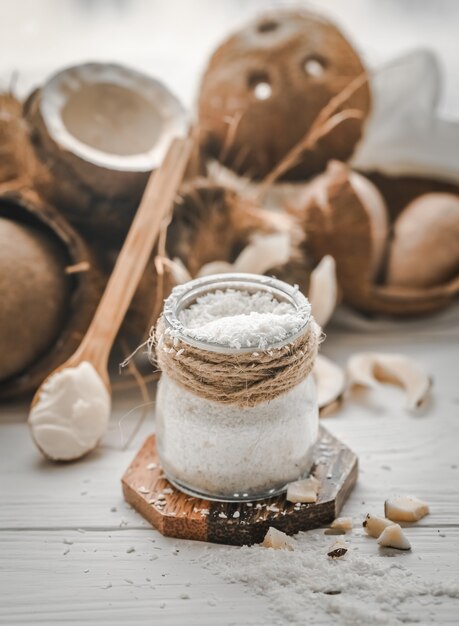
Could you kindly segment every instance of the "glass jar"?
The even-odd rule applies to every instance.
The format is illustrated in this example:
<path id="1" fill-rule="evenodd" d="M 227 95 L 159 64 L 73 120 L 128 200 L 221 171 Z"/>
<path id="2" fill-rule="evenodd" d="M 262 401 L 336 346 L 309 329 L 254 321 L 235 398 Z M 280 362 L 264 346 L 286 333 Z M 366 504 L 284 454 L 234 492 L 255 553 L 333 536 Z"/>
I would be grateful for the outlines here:
<path id="1" fill-rule="evenodd" d="M 312 463 L 312 449 L 318 436 L 318 406 L 314 381 L 311 373 L 287 391 L 268 401 L 249 406 L 227 404 L 205 398 L 184 387 L 174 379 L 174 375 L 163 372 L 158 386 L 157 399 L 156 428 L 157 448 L 163 470 L 169 481 L 182 491 L 191 495 L 211 500 L 240 502 L 268 498 L 283 493 L 288 483 L 308 475 Z M 193 337 L 181 321 L 181 312 L 196 303 L 197 299 L 210 292 L 232 290 L 248 292 L 266 291 L 277 301 L 291 304 L 302 316 L 301 328 L 295 333 L 266 347 L 267 354 L 290 345 L 307 330 L 308 324 L 312 323 L 309 302 L 296 288 L 276 279 L 251 274 L 223 274 L 197 279 L 175 288 L 165 303 L 162 321 L 167 332 L 172 332 L 182 347 L 181 352 L 189 346 L 196 350 L 224 354 L 231 360 L 242 354 L 252 353 L 255 362 L 259 353 L 252 347 L 231 348 L 214 343 L 200 341 Z"/>

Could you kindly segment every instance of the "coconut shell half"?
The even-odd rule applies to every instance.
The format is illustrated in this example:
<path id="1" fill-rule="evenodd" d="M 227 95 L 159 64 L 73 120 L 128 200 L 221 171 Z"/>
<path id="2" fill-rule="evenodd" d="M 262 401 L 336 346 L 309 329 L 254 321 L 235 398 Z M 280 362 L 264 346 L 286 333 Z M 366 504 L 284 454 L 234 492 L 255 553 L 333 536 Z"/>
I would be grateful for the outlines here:
<path id="1" fill-rule="evenodd" d="M 33 232 L 39 233 L 37 245 L 45 244 L 47 258 L 54 266 L 48 277 L 58 284 L 45 283 L 39 298 L 45 298 L 39 302 L 44 310 L 50 304 L 45 300 L 53 295 L 66 301 L 57 303 L 57 310 L 54 319 L 56 326 L 54 331 L 47 328 L 47 342 L 35 346 L 36 352 L 33 359 L 23 370 L 0 381 L 0 400 L 13 398 L 17 396 L 35 391 L 48 374 L 61 364 L 75 351 L 86 331 L 93 316 L 102 292 L 103 282 L 85 243 L 75 231 L 51 206 L 46 204 L 31 190 L 9 191 L 4 189 L 0 194 L 0 219 L 5 219 L 23 227 L 28 238 Z M 19 334 L 14 338 L 17 349 L 21 352 L 21 342 L 30 341 L 34 331 L 34 327 L 25 329 L 23 334 Z M 17 303 L 20 298 L 12 298 L 8 292 L 2 294 L 2 311 L 8 310 L 8 301 Z M 23 316 L 31 326 L 30 311 L 11 311 L 9 315 Z M 34 280 L 34 268 L 30 268 L 30 275 L 24 272 L 23 281 Z M 61 262 L 65 278 L 56 275 Z M 42 320 L 36 320 L 36 329 L 38 333 Z M 20 327 L 14 319 L 11 326 Z M 12 284 L 9 289 L 15 289 L 16 285 Z M 36 286 L 32 281 L 31 290 Z M 12 274 L 16 275 L 13 266 Z M 32 356 L 28 353 L 27 360 Z M 21 253 L 18 247 L 17 254 Z"/>
<path id="2" fill-rule="evenodd" d="M 256 179 L 265 177 L 305 136 L 324 107 L 351 82 L 366 71 L 359 56 L 347 39 L 334 25 L 324 18 L 308 11 L 277 11 L 262 16 L 249 24 L 220 45 L 211 58 L 203 78 L 198 102 L 199 122 L 203 152 L 240 174 Z M 370 110 L 370 95 L 368 85 L 363 83 L 337 110 L 354 109 L 361 113 L 360 119 L 355 118 L 344 120 L 307 151 L 303 153 L 301 160 L 284 175 L 284 179 L 303 180 L 323 171 L 329 158 L 335 158 L 344 161 L 350 157 L 360 138 L 364 122 Z"/>
<path id="3" fill-rule="evenodd" d="M 159 81 L 124 66 L 101 63 L 89 63 L 64 69 L 53 76 L 27 99 L 24 111 L 35 156 L 31 173 L 36 189 L 63 213 L 86 237 L 106 241 L 113 245 L 122 243 L 139 202 L 150 172 L 160 164 L 172 137 L 185 131 L 186 123 L 184 110 L 174 95 Z"/>
<path id="4" fill-rule="evenodd" d="M 362 312 L 403 316 L 415 316 L 430 313 L 448 306 L 459 292 L 459 276 L 445 284 L 422 289 L 418 288 L 388 286 L 383 284 L 383 275 L 380 283 L 375 281 L 373 265 L 374 237 L 370 213 L 355 192 L 351 183 L 350 170 L 343 164 L 340 168 L 335 163 L 320 180 L 320 191 L 311 194 L 307 203 L 302 212 L 306 237 L 306 246 L 317 264 L 327 253 L 335 259 L 338 282 L 342 290 L 344 301 Z"/>

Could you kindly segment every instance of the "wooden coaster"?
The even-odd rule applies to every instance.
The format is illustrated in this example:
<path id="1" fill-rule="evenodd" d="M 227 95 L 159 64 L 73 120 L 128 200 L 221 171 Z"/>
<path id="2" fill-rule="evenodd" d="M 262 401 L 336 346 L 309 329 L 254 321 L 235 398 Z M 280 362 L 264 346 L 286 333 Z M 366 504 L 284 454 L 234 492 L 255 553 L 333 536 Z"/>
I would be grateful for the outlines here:
<path id="1" fill-rule="evenodd" d="M 237 545 L 248 545 L 261 542 L 270 526 L 291 534 L 329 524 L 338 516 L 344 503 L 356 482 L 358 473 L 358 458 L 352 451 L 321 426 L 318 440 L 314 448 L 314 461 L 312 472 L 321 483 L 317 502 L 296 507 L 293 503 L 287 502 L 284 495 L 266 500 L 250 503 L 226 503 L 214 502 L 186 495 L 172 486 L 163 474 L 157 454 L 155 436 L 149 436 L 122 478 L 124 498 L 146 519 L 165 536 Z"/>

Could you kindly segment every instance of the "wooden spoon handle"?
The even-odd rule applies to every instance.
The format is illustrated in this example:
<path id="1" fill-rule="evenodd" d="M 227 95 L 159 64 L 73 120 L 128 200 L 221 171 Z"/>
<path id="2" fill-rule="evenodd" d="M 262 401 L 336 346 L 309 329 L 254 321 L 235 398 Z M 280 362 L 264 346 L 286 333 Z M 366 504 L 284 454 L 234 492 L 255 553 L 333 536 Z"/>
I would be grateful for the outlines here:
<path id="1" fill-rule="evenodd" d="M 91 361 L 97 369 L 106 367 L 110 350 L 148 262 L 162 223 L 169 211 L 174 200 L 177 189 L 183 177 L 191 153 L 192 141 L 190 137 L 174 139 L 162 164 L 150 177 L 138 209 L 90 326 L 84 338 L 72 360 L 80 361 L 83 356 Z"/>

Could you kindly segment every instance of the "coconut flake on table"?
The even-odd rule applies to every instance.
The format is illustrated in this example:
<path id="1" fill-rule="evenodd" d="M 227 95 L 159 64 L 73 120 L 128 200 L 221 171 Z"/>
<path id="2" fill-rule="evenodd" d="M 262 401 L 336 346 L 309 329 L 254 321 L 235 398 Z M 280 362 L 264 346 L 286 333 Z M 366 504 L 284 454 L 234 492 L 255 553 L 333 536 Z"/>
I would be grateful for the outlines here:
<path id="1" fill-rule="evenodd" d="M 365 556 L 357 550 L 349 550 L 344 560 L 327 558 L 326 552 L 329 547 L 329 537 L 321 535 L 321 530 L 300 533 L 293 538 L 294 550 L 267 550 L 261 546 L 243 547 L 214 546 L 200 556 L 198 563 L 227 582 L 244 584 L 249 592 L 266 598 L 271 614 L 258 616 L 257 624 L 300 626 L 306 624 L 334 624 L 342 626 L 354 626 L 358 624 L 374 624 L 392 626 L 401 623 L 401 616 L 417 622 L 430 617 L 426 612 L 426 607 L 431 603 L 438 602 L 440 597 L 459 598 L 459 583 L 453 578 L 443 580 L 422 578 L 400 563 L 398 558 L 389 558 L 380 554 Z"/>
<path id="2" fill-rule="evenodd" d="M 234 289 L 226 289 L 208 293 L 197 299 L 195 303 L 180 313 L 180 319 L 186 330 L 186 335 L 193 339 L 236 349 L 243 348 L 265 349 L 273 343 L 284 340 L 300 331 L 307 320 L 304 312 L 299 310 L 289 303 L 279 301 L 270 292 L 262 291 L 251 293 Z"/>

